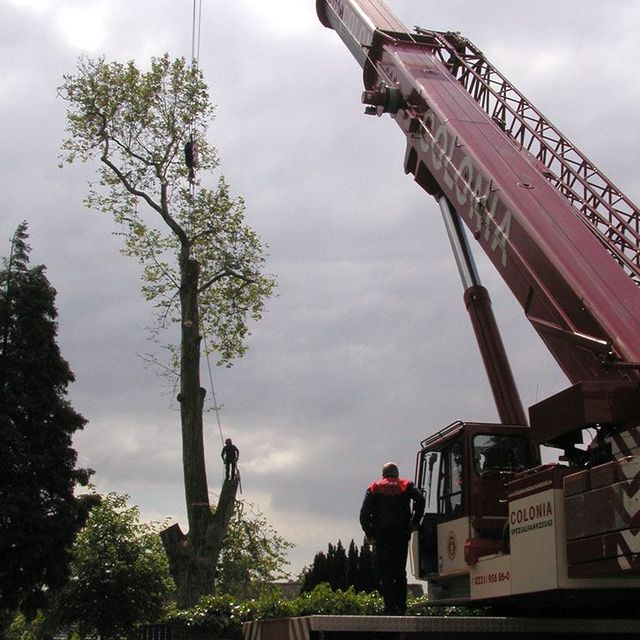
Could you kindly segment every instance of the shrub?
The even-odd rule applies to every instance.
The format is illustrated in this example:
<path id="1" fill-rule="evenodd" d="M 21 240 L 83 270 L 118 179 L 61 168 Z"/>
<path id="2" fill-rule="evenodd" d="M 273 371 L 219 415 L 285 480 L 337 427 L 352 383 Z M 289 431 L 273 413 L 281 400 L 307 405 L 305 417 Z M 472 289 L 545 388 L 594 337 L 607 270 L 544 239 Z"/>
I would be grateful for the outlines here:
<path id="1" fill-rule="evenodd" d="M 358 593 L 351 587 L 345 591 L 332 589 L 327 583 L 322 583 L 314 588 L 311 592 L 303 594 L 292 602 L 296 616 L 321 615 L 375 615 L 381 613 L 383 606 L 382 600 L 378 593 Z"/>
<path id="2" fill-rule="evenodd" d="M 171 610 L 165 621 L 173 626 L 184 627 L 188 630 L 188 637 L 194 640 L 214 640 L 218 638 L 242 638 L 242 623 L 250 621 L 314 615 L 380 615 L 384 608 L 381 596 L 377 593 L 358 593 L 351 587 L 345 591 L 332 589 L 328 584 L 324 583 L 315 587 L 311 592 L 305 593 L 293 600 L 285 600 L 277 593 L 266 594 L 254 600 L 240 601 L 231 595 L 204 596 L 196 607 L 185 610 Z M 408 598 L 408 615 L 474 615 L 467 608 L 459 607 L 433 606 L 425 596 L 418 598 Z"/>

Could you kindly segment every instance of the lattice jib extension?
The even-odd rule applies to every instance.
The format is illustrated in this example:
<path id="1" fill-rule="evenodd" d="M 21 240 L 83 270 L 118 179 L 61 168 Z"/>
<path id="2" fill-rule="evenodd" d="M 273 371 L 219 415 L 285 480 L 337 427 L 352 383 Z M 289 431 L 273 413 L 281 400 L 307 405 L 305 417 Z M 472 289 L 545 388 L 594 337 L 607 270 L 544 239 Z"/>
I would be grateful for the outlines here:
<path id="1" fill-rule="evenodd" d="M 571 204 L 578 217 L 604 246 L 636 284 L 640 285 L 640 210 L 517 89 L 488 61 L 480 50 L 468 40 L 456 33 L 432 31 L 416 28 L 417 33 L 432 39 L 437 54 L 458 81 L 488 115 L 523 149 L 530 153 L 540 172 Z"/>

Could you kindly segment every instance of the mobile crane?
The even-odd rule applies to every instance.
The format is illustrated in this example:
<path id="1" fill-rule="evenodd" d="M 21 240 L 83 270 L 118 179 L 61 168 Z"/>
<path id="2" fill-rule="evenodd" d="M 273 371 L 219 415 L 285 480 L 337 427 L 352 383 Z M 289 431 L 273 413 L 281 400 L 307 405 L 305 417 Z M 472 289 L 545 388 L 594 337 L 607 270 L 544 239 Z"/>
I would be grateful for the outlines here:
<path id="1" fill-rule="evenodd" d="M 365 113 L 393 118 L 406 137 L 405 172 L 438 201 L 465 289 L 464 296 L 497 407 L 500 424 L 456 422 L 422 441 L 417 457 L 416 482 L 428 498 L 427 514 L 411 542 L 414 575 L 427 581 L 432 601 L 451 602 L 506 603 L 530 611 L 546 605 L 628 602 L 640 594 L 640 213 L 633 203 L 484 57 L 477 47 L 457 33 L 420 29 L 410 33 L 381 0 L 316 0 L 317 15 L 324 26 L 334 29 L 363 69 Z M 483 249 L 524 310 L 526 316 L 573 386 L 530 407 L 525 414 L 485 289 L 480 283 L 463 224 Z M 540 464 L 541 445 L 560 449 L 560 463 Z M 584 434 L 595 434 L 587 444 Z"/>

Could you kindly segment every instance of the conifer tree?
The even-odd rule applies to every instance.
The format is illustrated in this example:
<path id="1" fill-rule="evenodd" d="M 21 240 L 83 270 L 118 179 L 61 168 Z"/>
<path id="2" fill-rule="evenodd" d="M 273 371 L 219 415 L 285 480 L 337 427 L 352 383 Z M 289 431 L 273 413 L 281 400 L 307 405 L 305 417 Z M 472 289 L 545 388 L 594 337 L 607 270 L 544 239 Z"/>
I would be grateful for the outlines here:
<path id="1" fill-rule="evenodd" d="M 355 586 L 358 580 L 358 572 L 359 552 L 353 538 L 350 543 L 347 555 L 346 580 L 346 584 Z"/>
<path id="2" fill-rule="evenodd" d="M 56 343 L 57 332 L 55 298 L 56 293 L 46 277 L 44 265 L 30 267 L 27 222 L 20 224 L 12 239 L 9 257 L 4 259 L 0 274 L 0 613 L 20 608 L 29 615 L 44 604 L 46 594 L 65 582 L 69 559 L 68 551 L 86 513 L 82 502 L 74 496 L 74 486 L 87 484 L 89 471 L 76 468 L 76 453 L 72 446 L 72 435 L 85 425 L 85 419 L 74 410 L 66 398 L 67 388 L 74 378 Z"/>
<path id="3" fill-rule="evenodd" d="M 327 583 L 335 590 L 339 589 L 344 590 L 352 586 L 357 592 L 372 592 L 377 590 L 378 586 L 374 564 L 374 558 L 369 542 L 365 540 L 360 551 L 353 540 L 351 540 L 347 554 L 340 540 L 336 545 L 329 542 L 326 553 L 321 551 L 316 554 L 311 565 L 302 571 L 302 592 L 312 591 L 318 584 Z"/>
<path id="4" fill-rule="evenodd" d="M 374 553 L 368 540 L 364 539 L 359 555 L 357 579 L 353 584 L 357 592 L 371 592 L 376 591 L 379 587 L 376 570 Z"/>
<path id="5" fill-rule="evenodd" d="M 337 589 L 344 590 L 347 586 L 346 580 L 347 566 L 347 562 L 346 553 L 341 541 L 339 539 L 337 543 L 333 548 L 330 544 L 330 551 L 328 557 L 329 562 L 330 582 L 331 587 L 335 590 Z"/>

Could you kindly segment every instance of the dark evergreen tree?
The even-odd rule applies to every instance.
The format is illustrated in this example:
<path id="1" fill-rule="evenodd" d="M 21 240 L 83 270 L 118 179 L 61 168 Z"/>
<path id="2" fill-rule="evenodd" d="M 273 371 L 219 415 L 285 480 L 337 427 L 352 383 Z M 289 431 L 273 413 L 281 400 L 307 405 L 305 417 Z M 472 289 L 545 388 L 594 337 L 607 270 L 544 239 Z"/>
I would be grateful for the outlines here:
<path id="1" fill-rule="evenodd" d="M 352 586 L 359 592 L 372 592 L 378 589 L 373 553 L 368 541 L 364 541 L 361 551 L 352 539 L 347 554 L 340 540 L 336 545 L 328 544 L 327 553 L 319 552 L 315 555 L 313 563 L 302 572 L 302 592 L 312 591 L 318 584 L 327 583 L 334 589 L 344 590 Z"/>
<path id="2" fill-rule="evenodd" d="M 372 592 L 378 590 L 379 586 L 375 562 L 375 556 L 368 540 L 364 539 L 359 555 L 358 568 L 358 576 L 357 581 L 353 584 L 357 592 Z"/>
<path id="3" fill-rule="evenodd" d="M 328 561 L 329 567 L 329 583 L 333 590 L 339 589 L 344 590 L 347 586 L 346 578 L 347 568 L 347 559 L 345 549 L 339 539 L 335 546 L 329 545 Z"/>
<path id="4" fill-rule="evenodd" d="M 346 580 L 346 584 L 356 586 L 358 581 L 359 569 L 359 550 L 352 538 L 347 554 Z"/>
<path id="5" fill-rule="evenodd" d="M 60 586 L 67 577 L 70 547 L 87 514 L 83 502 L 74 497 L 74 486 L 87 483 L 90 472 L 76 468 L 76 453 L 72 446 L 72 435 L 87 422 L 65 399 L 68 384 L 73 380 L 73 375 L 56 344 L 57 327 L 56 323 L 55 292 L 46 277 L 44 265 L 30 267 L 27 224 L 22 222 L 13 236 L 10 253 L 0 269 L 0 613 L 21 608 L 27 615 L 43 605 L 46 593 Z"/>
<path id="6" fill-rule="evenodd" d="M 314 556 L 314 559 L 310 567 L 305 568 L 302 573 L 302 583 L 301 592 L 309 592 L 313 590 L 315 586 L 324 582 L 329 582 L 328 566 L 327 557 L 325 553 L 321 551 Z"/>

